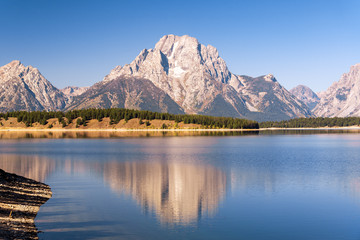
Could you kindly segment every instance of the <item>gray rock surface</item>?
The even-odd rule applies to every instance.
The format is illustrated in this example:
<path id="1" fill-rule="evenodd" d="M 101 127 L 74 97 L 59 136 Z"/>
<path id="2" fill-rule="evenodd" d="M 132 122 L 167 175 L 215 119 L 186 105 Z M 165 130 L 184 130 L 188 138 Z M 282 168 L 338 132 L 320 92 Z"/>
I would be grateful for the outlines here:
<path id="1" fill-rule="evenodd" d="M 305 104 L 294 96 L 279 83 L 273 75 L 269 74 L 268 75 L 255 78 L 244 76 L 239 76 L 244 87 L 240 89 L 239 94 L 242 94 L 246 100 L 248 106 L 251 111 L 251 113 L 247 115 L 248 118 L 260 121 L 271 121 L 284 120 L 299 117 L 311 117 L 313 115 Z"/>
<path id="2" fill-rule="evenodd" d="M 52 194 L 50 187 L 45 184 L 26 178 L 13 174 L 8 173 L 0 169 L 0 239 L 38 239 L 38 232 L 34 223 L 34 220 L 41 205 L 51 198 Z"/>
<path id="3" fill-rule="evenodd" d="M 61 110 L 66 106 L 67 99 L 63 93 L 56 88 L 47 80 L 42 76 L 38 69 L 31 66 L 25 66 L 18 61 L 13 61 L 10 63 L 1 67 L 0 68 L 0 112 L 3 112 L 19 110 L 31 111 L 38 110 Z"/>
<path id="4" fill-rule="evenodd" d="M 350 68 L 349 72 L 342 75 L 342 76 L 338 82 L 334 82 L 327 90 L 318 94 L 320 98 L 320 102 L 313 110 L 316 116 L 329 117 L 339 117 L 360 116 L 360 64 L 356 64 Z"/>
<path id="5" fill-rule="evenodd" d="M 312 115 L 307 106 L 296 98 L 278 83 L 272 74 L 256 78 L 235 75 L 230 72 L 225 62 L 219 55 L 217 49 L 210 45 L 206 46 L 199 43 L 197 39 L 187 36 L 166 35 L 156 44 L 154 49 L 145 49 L 137 56 L 133 62 L 124 66 L 117 66 L 104 78 L 103 84 L 119 78 L 135 77 L 149 80 L 157 87 L 169 95 L 186 113 L 195 114 L 203 114 L 221 116 L 244 117 L 259 120 L 274 120 L 287 119 L 295 117 L 307 117 Z"/>
<path id="6" fill-rule="evenodd" d="M 69 86 L 67 87 L 66 87 L 60 90 L 62 93 L 69 97 L 72 97 L 80 95 L 89 89 L 89 87 L 79 87 L 73 86 Z"/>
<path id="7" fill-rule="evenodd" d="M 290 92 L 300 100 L 306 104 L 310 110 L 314 109 L 316 106 L 320 101 L 320 99 L 316 93 L 312 91 L 309 87 L 303 85 L 299 85 L 290 90 Z"/>
<path id="8" fill-rule="evenodd" d="M 163 91 L 155 86 L 152 82 L 146 79 L 141 79 L 130 77 L 126 78 L 119 78 L 112 81 L 98 83 L 89 88 L 86 92 L 73 98 L 74 103 L 65 110 L 92 108 L 110 108 L 117 107 L 121 108 L 138 109 L 160 112 L 171 112 L 177 114 L 184 113 L 182 109 Z"/>

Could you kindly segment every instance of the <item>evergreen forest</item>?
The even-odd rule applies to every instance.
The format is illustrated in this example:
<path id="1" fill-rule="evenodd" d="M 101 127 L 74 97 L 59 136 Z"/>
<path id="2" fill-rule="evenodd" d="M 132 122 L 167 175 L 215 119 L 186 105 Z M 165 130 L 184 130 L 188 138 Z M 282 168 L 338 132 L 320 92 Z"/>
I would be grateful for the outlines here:
<path id="1" fill-rule="evenodd" d="M 110 124 L 118 124 L 123 118 L 126 123 L 129 119 L 138 118 L 140 124 L 146 124 L 148 127 L 149 121 L 156 119 L 161 120 L 171 120 L 177 123 L 183 122 L 185 124 L 198 124 L 204 127 L 209 128 L 245 129 L 259 129 L 259 124 L 255 121 L 244 119 L 225 117 L 219 117 L 200 115 L 179 114 L 179 115 L 166 113 L 162 113 L 140 110 L 127 109 L 119 108 L 101 109 L 89 108 L 91 109 L 74 110 L 66 112 L 56 111 L 34 111 L 30 112 L 24 111 L 17 111 L 4 113 L 0 113 L 0 118 L 7 120 L 10 117 L 16 117 L 18 122 L 24 122 L 28 127 L 37 122 L 45 126 L 50 118 L 57 118 L 64 128 L 66 126 L 75 119 L 76 119 L 77 126 L 86 126 L 87 122 L 93 119 L 96 119 L 101 122 L 105 118 L 110 118 Z"/>

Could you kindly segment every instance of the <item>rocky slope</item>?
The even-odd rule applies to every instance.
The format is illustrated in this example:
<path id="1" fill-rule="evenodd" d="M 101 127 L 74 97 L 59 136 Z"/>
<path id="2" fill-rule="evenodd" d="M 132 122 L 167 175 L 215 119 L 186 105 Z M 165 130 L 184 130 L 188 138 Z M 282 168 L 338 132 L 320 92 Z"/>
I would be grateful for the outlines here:
<path id="1" fill-rule="evenodd" d="M 184 113 L 182 109 L 163 91 L 155 86 L 151 81 L 145 79 L 135 78 L 130 76 L 125 78 L 118 78 L 111 81 L 98 83 L 94 85 L 85 92 L 79 96 L 73 98 L 74 103 L 65 110 L 92 108 L 107 108 L 116 107 L 142 110 L 146 110 L 158 112 L 169 112 L 179 114 Z"/>
<path id="2" fill-rule="evenodd" d="M 42 76 L 38 69 L 31 66 L 25 66 L 18 61 L 14 61 L 4 66 L 0 67 L 0 82 L 1 86 L 0 91 L 0 112 L 20 110 L 32 111 L 35 110 L 59 110 L 64 108 L 67 100 L 64 94 L 56 88 L 47 80 Z"/>
<path id="3" fill-rule="evenodd" d="M 66 87 L 60 90 L 62 93 L 69 97 L 72 97 L 80 95 L 89 89 L 89 87 L 79 87 L 73 86 L 69 86 L 67 87 Z"/>
<path id="4" fill-rule="evenodd" d="M 350 68 L 349 73 L 343 74 L 339 81 L 334 83 L 324 92 L 319 93 L 320 102 L 313 110 L 316 116 L 331 117 L 341 117 L 356 116 L 360 116 L 360 64 L 356 64 Z"/>
<path id="5" fill-rule="evenodd" d="M 0 192 L 1 190 L 0 199 L 0 235 L 1 239 L 38 239 L 37 232 L 34 222 L 34 220 L 41 205 L 51 198 L 52 193 L 50 187 L 42 183 L 12 174 L 7 173 L 0 169 Z"/>
<path id="6" fill-rule="evenodd" d="M 239 94 L 243 95 L 246 100 L 247 105 L 251 112 L 245 116 L 251 119 L 255 119 L 259 121 L 264 121 L 283 120 L 298 117 L 309 117 L 313 115 L 304 103 L 295 97 L 279 83 L 273 75 L 269 74 L 268 75 L 255 78 L 247 76 L 239 76 L 243 87 L 239 89 Z"/>
<path id="7" fill-rule="evenodd" d="M 303 85 L 299 85 L 290 90 L 290 92 L 300 100 L 306 104 L 310 110 L 314 109 L 316 106 L 320 101 L 320 99 L 316 93 L 312 91 L 309 87 Z"/>
<path id="8" fill-rule="evenodd" d="M 143 81 L 147 79 L 158 89 L 169 96 L 179 107 L 166 109 L 171 113 L 177 113 L 180 109 L 186 113 L 222 116 L 242 117 L 260 120 L 276 120 L 312 116 L 307 106 L 296 98 L 278 83 L 272 75 L 263 76 L 256 78 L 235 75 L 230 72 L 225 62 L 219 55 L 217 49 L 210 45 L 206 46 L 199 43 L 197 39 L 187 36 L 166 35 L 156 44 L 154 49 L 144 49 L 135 59 L 132 63 L 114 68 L 104 79 L 89 90 L 93 94 L 87 94 L 86 101 L 82 95 L 68 109 L 81 108 L 87 106 L 99 106 L 103 107 L 111 105 L 109 101 L 109 93 L 99 95 L 93 89 L 104 89 L 113 81 L 119 81 L 126 82 L 133 78 L 133 85 L 141 86 Z M 147 91 L 143 86 L 143 91 Z"/>

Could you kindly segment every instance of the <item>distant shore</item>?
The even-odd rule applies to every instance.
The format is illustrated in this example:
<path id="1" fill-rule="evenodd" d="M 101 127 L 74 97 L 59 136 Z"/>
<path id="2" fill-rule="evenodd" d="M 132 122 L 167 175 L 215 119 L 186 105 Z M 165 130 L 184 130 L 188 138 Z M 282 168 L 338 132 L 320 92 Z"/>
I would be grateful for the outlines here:
<path id="1" fill-rule="evenodd" d="M 2 132 L 14 132 L 18 131 L 27 132 L 213 132 L 218 131 L 216 132 L 231 131 L 258 131 L 261 129 L 202 129 L 198 128 L 190 129 L 192 128 L 186 129 L 116 129 L 118 128 L 110 129 L 92 129 L 86 128 L 78 129 L 80 128 L 70 129 L 61 128 L 53 129 L 55 128 L 50 129 L 46 129 L 26 128 L 0 128 L 1 133 Z"/>
<path id="2" fill-rule="evenodd" d="M 320 127 L 316 128 L 312 127 L 294 128 L 263 128 L 257 129 L 261 131 L 266 130 L 356 130 L 360 129 L 360 126 L 349 126 L 347 127 Z"/>
<path id="3" fill-rule="evenodd" d="M 42 125 L 37 122 L 28 127 L 24 122 L 18 122 L 16 118 L 12 117 L 7 120 L 0 119 L 0 133 L 9 132 L 109 132 L 107 133 L 115 132 L 119 133 L 140 132 L 148 133 L 153 132 L 243 132 L 266 131 L 285 131 L 296 130 L 298 131 L 305 130 L 359 130 L 360 126 L 334 127 L 314 127 L 292 128 L 283 128 L 273 127 L 269 128 L 249 129 L 213 128 L 208 128 L 198 124 L 186 124 L 182 122 L 177 123 L 172 120 L 162 120 L 156 119 L 148 121 L 149 125 L 143 123 L 141 124 L 138 118 L 131 119 L 127 121 L 123 119 L 116 124 L 111 124 L 110 118 L 104 118 L 101 122 L 96 119 L 89 120 L 86 125 L 78 125 L 75 119 L 64 127 L 56 118 L 48 119 L 46 124 Z"/>
<path id="4" fill-rule="evenodd" d="M 52 129 L 46 128 L 41 128 L 43 129 L 29 127 L 27 128 L 0 128 L 0 132 L 224 132 L 235 131 L 239 132 L 256 131 L 262 131 L 293 130 L 360 130 L 360 126 L 353 126 L 351 127 L 330 127 L 308 128 L 309 127 L 303 128 L 271 128 L 249 129 L 230 129 L 226 128 L 222 129 L 206 129 L 200 128 L 166 129 L 136 129 L 114 128 L 110 128 L 106 129 L 102 128 L 97 129 L 89 128 L 50 128 Z"/>

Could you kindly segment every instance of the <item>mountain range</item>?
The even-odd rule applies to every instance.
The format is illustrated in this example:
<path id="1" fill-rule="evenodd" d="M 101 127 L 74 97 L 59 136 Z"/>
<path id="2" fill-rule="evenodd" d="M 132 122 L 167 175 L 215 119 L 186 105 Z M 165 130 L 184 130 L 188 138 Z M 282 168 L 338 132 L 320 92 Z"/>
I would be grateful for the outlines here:
<path id="1" fill-rule="evenodd" d="M 67 96 L 54 86 L 46 79 L 42 76 L 38 69 L 31 66 L 26 67 L 19 62 L 21 61 L 14 61 L 4 66 L 0 67 L 0 82 L 1 86 L 0 93 L 0 112 L 19 110 L 25 110 L 29 111 L 38 110 L 44 110 L 48 111 L 52 110 L 63 109 L 67 103 Z"/>
<path id="2" fill-rule="evenodd" d="M 253 119 L 258 121 L 277 120 L 283 120 L 299 117 L 332 116 L 354 116 L 360 114 L 360 105 L 357 100 L 360 96 L 360 70 L 360 64 L 353 66 L 348 74 L 344 74 L 339 82 L 333 84 L 327 91 L 317 94 L 307 87 L 301 85 L 289 91 L 282 86 L 272 74 L 257 77 L 253 77 L 231 73 L 215 47 L 202 45 L 197 39 L 187 36 L 166 35 L 160 39 L 153 49 L 144 49 L 130 64 L 115 67 L 103 80 L 90 87 L 81 88 L 77 87 L 67 87 L 60 90 L 55 87 L 35 68 L 31 66 L 25 66 L 18 61 L 14 61 L 0 68 L 0 112 L 19 110 L 31 111 L 36 110 L 68 110 L 88 108 L 105 108 L 116 107 L 138 109 L 179 114 L 198 114 L 218 116 L 226 116 Z"/>

